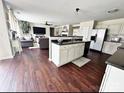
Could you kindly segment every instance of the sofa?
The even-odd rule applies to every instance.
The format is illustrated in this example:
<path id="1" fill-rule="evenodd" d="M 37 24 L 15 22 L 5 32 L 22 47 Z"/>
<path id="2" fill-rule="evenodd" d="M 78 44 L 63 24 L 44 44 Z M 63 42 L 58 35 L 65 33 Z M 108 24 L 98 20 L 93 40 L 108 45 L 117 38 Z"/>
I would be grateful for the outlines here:
<path id="1" fill-rule="evenodd" d="M 49 38 L 39 38 L 39 41 L 40 49 L 48 49 L 49 47 Z"/>
<path id="2" fill-rule="evenodd" d="M 22 48 L 34 47 L 33 46 L 33 40 L 21 40 L 21 44 Z"/>

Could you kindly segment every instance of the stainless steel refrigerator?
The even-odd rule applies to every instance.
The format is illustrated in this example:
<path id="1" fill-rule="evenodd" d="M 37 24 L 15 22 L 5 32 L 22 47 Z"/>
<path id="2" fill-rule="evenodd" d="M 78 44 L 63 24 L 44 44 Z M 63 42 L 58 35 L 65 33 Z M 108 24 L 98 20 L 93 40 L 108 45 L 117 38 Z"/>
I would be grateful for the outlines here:
<path id="1" fill-rule="evenodd" d="M 105 38 L 107 30 L 105 29 L 93 29 L 91 32 L 91 40 L 90 49 L 97 50 L 98 51 L 102 51 L 102 49 Z"/>

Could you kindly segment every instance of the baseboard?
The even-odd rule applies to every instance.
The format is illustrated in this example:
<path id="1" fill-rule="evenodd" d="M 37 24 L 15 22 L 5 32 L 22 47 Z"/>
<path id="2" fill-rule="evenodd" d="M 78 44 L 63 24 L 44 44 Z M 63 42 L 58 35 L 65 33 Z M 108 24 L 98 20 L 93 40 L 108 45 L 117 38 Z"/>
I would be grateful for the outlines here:
<path id="1" fill-rule="evenodd" d="M 52 61 L 51 57 L 50 59 L 49 57 L 49 61 Z"/>
<path id="2" fill-rule="evenodd" d="M 90 49 L 90 51 L 99 52 L 97 53 L 102 53 L 102 51 L 99 51 L 94 49 Z"/>
<path id="3" fill-rule="evenodd" d="M 0 59 L 0 61 L 4 60 L 13 59 L 15 57 L 13 56 L 7 56 L 9 57 L 4 57 Z"/>

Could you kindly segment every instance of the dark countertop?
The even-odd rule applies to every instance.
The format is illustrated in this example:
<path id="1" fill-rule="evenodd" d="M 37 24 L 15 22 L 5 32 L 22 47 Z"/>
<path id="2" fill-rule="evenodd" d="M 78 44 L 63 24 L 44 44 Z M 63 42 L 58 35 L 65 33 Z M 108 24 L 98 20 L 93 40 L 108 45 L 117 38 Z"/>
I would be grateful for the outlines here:
<path id="1" fill-rule="evenodd" d="M 103 42 L 107 42 L 118 43 L 122 43 L 120 42 L 109 41 L 105 41 Z"/>
<path id="2" fill-rule="evenodd" d="M 60 43 L 56 40 L 52 40 L 52 43 L 54 43 L 58 45 L 64 45 L 75 44 L 80 43 L 91 42 L 89 41 L 82 41 L 82 39 L 79 39 L 75 41 L 67 40 L 65 40 Z"/>
<path id="3" fill-rule="evenodd" d="M 51 36 L 54 37 L 84 37 L 82 36 Z"/>
<path id="4" fill-rule="evenodd" d="M 119 48 L 107 61 L 106 63 L 108 64 L 116 67 L 124 70 L 124 49 L 123 48 Z"/>

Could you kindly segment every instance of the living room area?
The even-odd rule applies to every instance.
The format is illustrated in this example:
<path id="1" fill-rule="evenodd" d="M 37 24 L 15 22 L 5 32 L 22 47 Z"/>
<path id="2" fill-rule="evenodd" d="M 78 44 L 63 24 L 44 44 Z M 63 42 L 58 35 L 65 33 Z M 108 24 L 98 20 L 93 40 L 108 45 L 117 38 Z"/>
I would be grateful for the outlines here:
<path id="1" fill-rule="evenodd" d="M 13 50 L 13 55 L 15 55 L 17 53 L 21 53 L 21 51 L 25 48 L 30 48 L 28 49 L 36 48 L 45 49 L 49 49 L 49 37 L 53 35 L 54 35 L 54 31 L 52 30 L 54 30 L 53 26 L 50 26 L 46 24 L 34 23 L 26 21 L 18 20 L 15 16 L 12 10 L 13 9 L 8 8 L 8 16 L 10 33 L 9 33 L 11 37 L 10 39 Z"/>
<path id="2" fill-rule="evenodd" d="M 20 37 L 20 40 L 22 48 L 31 48 L 29 49 L 33 48 L 48 49 L 49 47 L 49 42 L 50 32 L 50 28 L 51 27 L 40 24 L 29 23 L 28 28 L 29 26 L 29 30 L 28 33 L 24 33 L 24 31 L 21 32 L 23 32 Z"/>
<path id="3" fill-rule="evenodd" d="M 0 0 L 0 23 L 1 21 L 0 30 L 0 92 L 119 92 L 124 92 L 124 53 L 124 11 L 123 3 L 124 5 L 124 0 L 85 0 L 52 0 L 52 2 L 49 0 Z"/>

